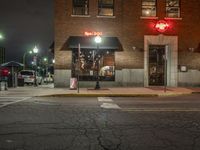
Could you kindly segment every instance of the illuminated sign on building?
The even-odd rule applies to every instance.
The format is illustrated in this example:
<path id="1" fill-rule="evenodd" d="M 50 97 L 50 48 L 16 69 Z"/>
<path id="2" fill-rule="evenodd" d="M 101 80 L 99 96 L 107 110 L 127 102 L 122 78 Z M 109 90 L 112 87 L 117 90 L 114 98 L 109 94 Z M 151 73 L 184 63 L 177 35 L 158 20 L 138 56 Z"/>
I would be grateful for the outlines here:
<path id="1" fill-rule="evenodd" d="M 160 20 L 156 23 L 155 27 L 157 31 L 162 33 L 166 31 L 168 29 L 169 25 L 165 20 Z"/>
<path id="2" fill-rule="evenodd" d="M 101 32 L 92 32 L 94 31 L 91 32 L 87 31 L 83 33 L 85 34 L 83 35 L 88 36 L 100 36 L 104 34 Z"/>

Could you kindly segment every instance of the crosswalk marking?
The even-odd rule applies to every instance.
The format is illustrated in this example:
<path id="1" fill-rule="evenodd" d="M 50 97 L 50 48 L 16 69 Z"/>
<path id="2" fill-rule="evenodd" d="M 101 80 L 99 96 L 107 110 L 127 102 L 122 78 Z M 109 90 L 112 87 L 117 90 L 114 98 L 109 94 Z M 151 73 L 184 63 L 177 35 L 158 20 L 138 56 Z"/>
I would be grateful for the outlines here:
<path id="1" fill-rule="evenodd" d="M 117 104 L 111 103 L 103 103 L 100 107 L 107 109 L 121 109 Z"/>
<path id="2" fill-rule="evenodd" d="M 108 109 L 121 109 L 118 105 L 114 103 L 114 102 L 111 98 L 107 97 L 98 97 L 98 101 L 102 103 L 100 106 L 101 108 Z"/>
<path id="3" fill-rule="evenodd" d="M 20 102 L 25 101 L 31 98 L 32 97 L 23 97 L 23 98 L 15 101 L 5 102 L 7 103 L 2 103 L 2 105 L 0 105 L 0 108 L 6 107 L 6 106 Z M 0 100 L 0 102 L 1 102 L 1 101 Z"/>
<path id="4" fill-rule="evenodd" d="M 110 98 L 106 97 L 98 97 L 98 101 L 101 102 L 112 102 L 114 101 Z"/>

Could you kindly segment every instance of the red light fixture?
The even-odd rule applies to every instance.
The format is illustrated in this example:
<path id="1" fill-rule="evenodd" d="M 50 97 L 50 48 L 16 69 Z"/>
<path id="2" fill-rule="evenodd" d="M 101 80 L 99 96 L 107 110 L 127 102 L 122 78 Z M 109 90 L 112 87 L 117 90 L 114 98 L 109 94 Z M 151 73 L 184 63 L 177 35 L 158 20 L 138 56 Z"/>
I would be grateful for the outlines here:
<path id="1" fill-rule="evenodd" d="M 7 68 L 3 68 L 0 73 L 2 75 L 0 76 L 7 77 L 9 74 L 9 70 Z"/>
<path id="2" fill-rule="evenodd" d="M 165 20 L 160 20 L 156 23 L 155 27 L 157 31 L 162 33 L 166 31 L 168 29 L 169 25 Z"/>

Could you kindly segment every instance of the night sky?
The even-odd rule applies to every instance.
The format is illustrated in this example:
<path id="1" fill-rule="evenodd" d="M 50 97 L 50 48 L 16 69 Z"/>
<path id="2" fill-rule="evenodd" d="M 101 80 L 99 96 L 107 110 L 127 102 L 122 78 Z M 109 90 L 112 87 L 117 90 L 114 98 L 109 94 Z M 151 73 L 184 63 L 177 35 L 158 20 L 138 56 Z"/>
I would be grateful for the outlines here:
<path id="1" fill-rule="evenodd" d="M 0 47 L 6 47 L 6 61 L 22 61 L 22 58 L 25 51 L 32 50 L 36 44 L 37 45 L 40 55 L 45 55 L 48 53 L 49 47 L 53 41 L 54 32 L 53 25 L 53 20 L 54 14 L 53 9 L 53 0 L 0 0 L 0 33 L 3 33 L 4 39 L 0 43 Z"/>

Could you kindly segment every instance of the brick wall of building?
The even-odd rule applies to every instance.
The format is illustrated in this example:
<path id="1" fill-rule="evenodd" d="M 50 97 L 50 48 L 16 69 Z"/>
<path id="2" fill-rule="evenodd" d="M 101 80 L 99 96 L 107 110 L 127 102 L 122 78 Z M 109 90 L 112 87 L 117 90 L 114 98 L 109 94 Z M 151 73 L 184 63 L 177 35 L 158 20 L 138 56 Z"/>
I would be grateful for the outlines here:
<path id="1" fill-rule="evenodd" d="M 101 18 L 97 17 L 98 10 L 97 9 L 97 0 L 89 0 L 89 17 L 79 17 L 71 16 L 72 12 L 72 0 L 55 0 L 55 61 L 56 59 L 55 69 L 71 69 L 71 51 L 62 51 L 60 50 L 64 43 L 68 38 L 70 36 L 83 36 L 85 31 L 101 31 L 104 36 L 114 36 L 118 37 L 122 44 L 123 48 L 123 52 L 116 52 L 115 58 L 116 64 L 116 68 L 119 69 L 125 68 L 130 69 L 132 68 L 139 69 L 144 67 L 144 35 L 156 35 L 160 34 L 152 26 L 158 21 L 156 20 L 165 18 L 165 0 L 157 0 L 158 3 L 157 12 L 158 19 L 141 19 L 141 0 L 115 0 L 115 18 Z M 199 14 L 200 6 L 200 0 L 181 0 L 181 20 L 167 20 L 170 25 L 170 27 L 167 32 L 163 33 L 166 35 L 178 35 L 178 48 L 179 52 L 178 59 L 178 65 L 187 65 L 189 69 L 200 69 L 199 53 L 193 53 L 188 51 L 189 48 L 197 48 L 200 41 L 200 12 Z M 134 46 L 137 49 L 133 49 Z"/>

